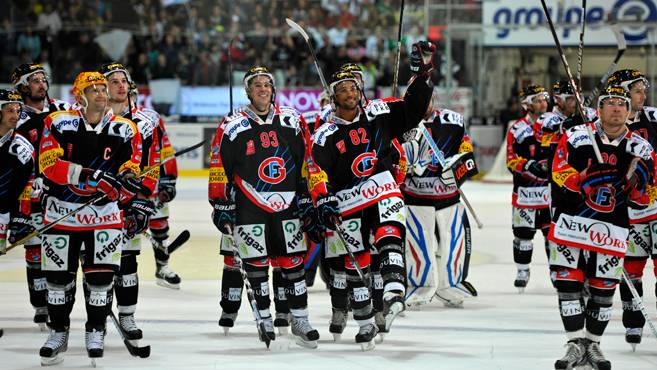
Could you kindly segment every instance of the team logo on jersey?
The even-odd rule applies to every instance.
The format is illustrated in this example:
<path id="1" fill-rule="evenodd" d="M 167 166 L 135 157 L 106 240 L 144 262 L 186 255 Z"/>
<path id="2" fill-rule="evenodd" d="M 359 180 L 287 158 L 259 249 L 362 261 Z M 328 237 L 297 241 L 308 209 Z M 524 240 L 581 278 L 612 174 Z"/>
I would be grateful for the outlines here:
<path id="1" fill-rule="evenodd" d="M 354 174 L 359 177 L 366 177 L 371 175 L 374 170 L 377 161 L 376 154 L 376 150 L 371 152 L 366 152 L 361 154 L 354 159 L 351 166 L 351 169 Z"/>
<path id="2" fill-rule="evenodd" d="M 260 165 L 258 169 L 258 174 L 260 179 L 265 182 L 271 184 L 277 184 L 281 182 L 285 179 L 286 175 L 285 161 L 281 158 L 277 157 L 269 157 L 263 161 Z"/>
<path id="3" fill-rule="evenodd" d="M 587 205 L 592 209 L 599 212 L 608 213 L 612 212 L 615 206 L 615 188 L 608 186 L 600 186 L 593 193 L 586 197 L 585 201 Z"/>

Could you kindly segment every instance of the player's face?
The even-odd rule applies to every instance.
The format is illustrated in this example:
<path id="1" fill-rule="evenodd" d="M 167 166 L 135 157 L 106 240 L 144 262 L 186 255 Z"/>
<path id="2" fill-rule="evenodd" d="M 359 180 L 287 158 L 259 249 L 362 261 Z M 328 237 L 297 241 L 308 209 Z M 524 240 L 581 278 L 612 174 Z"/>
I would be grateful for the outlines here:
<path id="1" fill-rule="evenodd" d="M 112 73 L 108 76 L 109 95 L 113 102 L 123 103 L 127 101 L 128 96 L 128 92 L 129 84 L 127 79 L 125 73 L 119 71 Z"/>
<path id="2" fill-rule="evenodd" d="M 360 91 L 358 87 L 354 81 L 343 81 L 335 86 L 335 100 L 338 107 L 348 110 L 356 109 L 360 98 Z"/>
<path id="3" fill-rule="evenodd" d="M 87 100 L 88 104 L 88 109 L 96 111 L 103 111 L 107 105 L 108 101 L 108 97 L 107 88 L 105 85 L 93 85 L 84 89 L 84 94 Z"/>
<path id="4" fill-rule="evenodd" d="M 603 101 L 599 111 L 599 116 L 604 130 L 606 131 L 609 129 L 612 131 L 616 131 L 621 127 L 625 125 L 629 112 L 625 100 L 621 98 L 608 98 Z"/>
<path id="5" fill-rule="evenodd" d="M 19 120 L 21 112 L 21 105 L 17 103 L 9 103 L 3 105 L 1 110 L 2 114 L 1 122 L 3 126 L 9 127 L 11 129 L 15 129 Z"/>
<path id="6" fill-rule="evenodd" d="M 262 112 L 267 111 L 271 103 L 273 92 L 273 87 L 270 80 L 267 76 L 262 75 L 252 78 L 249 83 L 248 95 L 250 99 L 252 104 L 257 110 Z"/>
<path id="7" fill-rule="evenodd" d="M 629 94 L 630 92 L 632 110 L 636 112 L 642 110 L 645 103 L 647 92 L 647 86 L 643 81 L 639 81 L 634 83 L 630 87 Z"/>
<path id="8" fill-rule="evenodd" d="M 543 95 L 538 95 L 532 99 L 531 105 L 530 105 L 534 114 L 540 115 L 546 112 L 547 111 L 548 103 L 547 98 Z"/>
<path id="9" fill-rule="evenodd" d="M 565 100 L 564 105 L 564 109 L 563 111 L 566 116 L 569 116 L 575 113 L 577 109 L 577 101 L 575 97 L 576 96 L 567 96 Z"/>
<path id="10" fill-rule="evenodd" d="M 45 99 L 47 90 L 48 90 L 48 85 L 46 77 L 44 73 L 39 72 L 30 76 L 27 80 L 28 84 L 28 88 L 30 92 L 30 99 L 38 101 Z"/>

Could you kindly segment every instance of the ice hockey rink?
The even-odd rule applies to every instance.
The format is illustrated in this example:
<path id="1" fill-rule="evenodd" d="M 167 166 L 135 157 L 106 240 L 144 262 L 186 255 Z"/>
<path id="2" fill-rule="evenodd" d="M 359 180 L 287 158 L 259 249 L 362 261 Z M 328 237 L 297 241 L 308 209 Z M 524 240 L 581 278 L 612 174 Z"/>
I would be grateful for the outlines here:
<path id="1" fill-rule="evenodd" d="M 279 338 L 291 343 L 286 351 L 269 351 L 257 338 L 256 329 L 248 304 L 243 304 L 235 326 L 226 337 L 217 323 L 220 314 L 219 295 L 222 264 L 218 252 L 218 233 L 210 221 L 210 207 L 207 201 L 206 178 L 188 177 L 179 180 L 178 195 L 172 204 L 171 214 L 172 236 L 187 228 L 192 234 L 190 241 L 172 256 L 171 265 L 182 277 L 181 290 L 175 291 L 157 286 L 154 281 L 154 262 L 150 248 L 145 248 L 140 257 L 139 275 L 141 281 L 137 320 L 145 334 L 141 345 L 149 344 L 153 349 L 148 359 L 133 358 L 129 355 L 113 325 L 109 321 L 104 357 L 97 362 L 100 369 L 348 369 L 353 370 L 378 369 L 486 369 L 507 370 L 552 369 L 554 361 L 563 355 L 566 340 L 558 312 L 556 294 L 550 284 L 542 237 L 537 234 L 530 284 L 521 296 L 513 286 L 516 270 L 512 258 L 510 184 L 467 183 L 464 189 L 485 226 L 482 230 L 473 229 L 473 256 L 468 280 L 479 290 L 479 297 L 466 301 L 464 309 L 449 309 L 437 302 L 406 312 L 405 317 L 398 318 L 383 342 L 370 352 L 362 352 L 354 342 L 357 326 L 351 317 L 341 341 L 335 342 L 327 330 L 331 310 L 328 293 L 319 278 L 309 292 L 310 321 L 320 332 L 319 348 L 312 350 L 299 347 L 287 337 Z M 47 337 L 32 322 L 33 311 L 28 301 L 22 252 L 17 249 L 0 258 L 0 325 L 5 334 L 0 339 L 0 369 L 41 368 L 38 350 Z M 634 354 L 624 340 L 620 301 L 617 293 L 612 319 L 602 340 L 602 350 L 615 369 L 628 370 L 657 369 L 657 341 L 646 327 L 642 343 Z M 84 368 L 90 365 L 84 345 L 84 307 L 81 288 L 73 312 L 69 347 L 64 360 L 57 368 Z M 654 279 L 651 268 L 645 271 L 646 304 L 653 320 L 657 321 L 655 312 Z"/>

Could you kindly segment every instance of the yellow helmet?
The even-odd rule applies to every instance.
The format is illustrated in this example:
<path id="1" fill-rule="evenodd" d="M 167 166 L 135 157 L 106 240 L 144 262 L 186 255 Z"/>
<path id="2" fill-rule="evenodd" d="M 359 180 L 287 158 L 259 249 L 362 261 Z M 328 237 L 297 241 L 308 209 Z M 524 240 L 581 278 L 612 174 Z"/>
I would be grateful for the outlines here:
<path id="1" fill-rule="evenodd" d="M 73 94 L 76 96 L 83 95 L 85 89 L 93 85 L 105 85 L 107 88 L 107 81 L 105 77 L 101 73 L 97 72 L 81 72 L 76 78 L 73 87 Z"/>

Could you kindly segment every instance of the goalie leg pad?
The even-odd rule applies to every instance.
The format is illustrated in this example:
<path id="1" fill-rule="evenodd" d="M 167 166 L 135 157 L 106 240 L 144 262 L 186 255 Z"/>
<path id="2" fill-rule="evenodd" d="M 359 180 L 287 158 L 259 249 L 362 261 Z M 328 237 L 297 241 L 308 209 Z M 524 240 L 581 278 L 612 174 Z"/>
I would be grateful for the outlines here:
<path id="1" fill-rule="evenodd" d="M 406 221 L 407 235 L 405 242 L 405 247 L 406 273 L 408 290 L 406 296 L 406 303 L 410 305 L 428 303 L 434 295 L 438 286 L 438 273 L 436 256 L 437 250 L 437 240 L 435 230 L 436 225 L 435 212 L 434 208 L 429 206 L 421 206 L 407 205 L 407 217 Z"/>
<path id="2" fill-rule="evenodd" d="M 476 295 L 476 291 L 466 280 L 468 273 L 472 247 L 469 221 L 464 207 L 460 202 L 435 212 L 436 231 L 438 242 L 437 262 L 438 276 L 439 277 L 437 290 L 439 298 L 449 301 L 453 304 L 457 304 L 464 299 Z"/>

